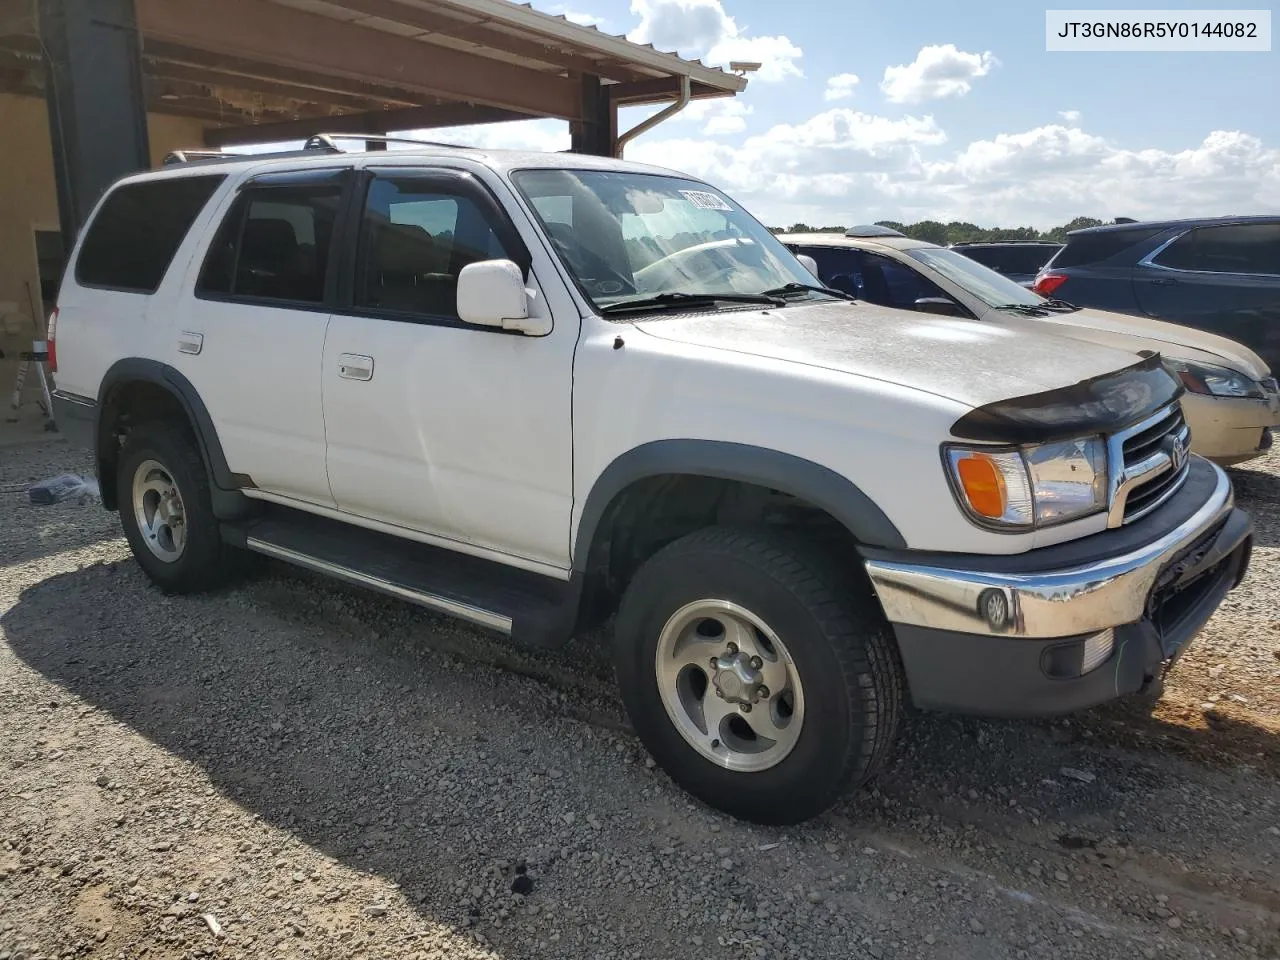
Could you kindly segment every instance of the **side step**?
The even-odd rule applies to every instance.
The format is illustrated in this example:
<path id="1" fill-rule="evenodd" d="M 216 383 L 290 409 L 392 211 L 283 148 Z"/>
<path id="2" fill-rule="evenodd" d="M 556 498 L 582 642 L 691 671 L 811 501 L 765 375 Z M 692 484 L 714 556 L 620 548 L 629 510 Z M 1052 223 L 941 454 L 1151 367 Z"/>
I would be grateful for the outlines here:
<path id="1" fill-rule="evenodd" d="M 229 543 L 458 618 L 536 646 L 558 646 L 570 637 L 576 620 L 579 589 L 577 581 L 567 582 L 285 507 L 267 504 L 261 514 L 249 519 L 222 523 L 223 536 Z"/>

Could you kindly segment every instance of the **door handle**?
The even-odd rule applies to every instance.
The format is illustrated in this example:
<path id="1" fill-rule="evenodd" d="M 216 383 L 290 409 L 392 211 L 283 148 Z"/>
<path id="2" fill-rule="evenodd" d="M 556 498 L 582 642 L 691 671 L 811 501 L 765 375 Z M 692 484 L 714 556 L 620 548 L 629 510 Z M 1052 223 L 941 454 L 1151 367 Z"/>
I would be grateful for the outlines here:
<path id="1" fill-rule="evenodd" d="M 351 354 L 341 354 L 338 359 L 339 369 L 339 376 L 345 379 L 361 381 L 368 381 L 372 379 L 374 367 L 374 359 L 370 356 Z"/>
<path id="2" fill-rule="evenodd" d="M 183 331 L 179 334 L 177 343 L 179 352 L 191 355 L 197 355 L 202 351 L 203 335 L 199 332 Z"/>

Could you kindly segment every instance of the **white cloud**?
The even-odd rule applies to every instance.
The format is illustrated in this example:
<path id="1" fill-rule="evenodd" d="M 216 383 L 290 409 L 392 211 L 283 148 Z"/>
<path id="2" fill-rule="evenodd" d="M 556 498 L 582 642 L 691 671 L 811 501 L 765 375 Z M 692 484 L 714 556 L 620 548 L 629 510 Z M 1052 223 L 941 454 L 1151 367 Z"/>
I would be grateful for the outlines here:
<path id="1" fill-rule="evenodd" d="M 1082 113 L 1077 110 L 1066 110 L 1058 112 L 1058 116 L 1073 126 L 1078 125 L 1082 119 Z"/>
<path id="2" fill-rule="evenodd" d="M 860 81 L 857 75 L 850 73 L 843 73 L 828 78 L 824 96 L 825 101 L 832 101 L 851 98 L 854 94 L 856 86 Z"/>
<path id="3" fill-rule="evenodd" d="M 918 103 L 924 100 L 963 96 L 970 91 L 974 79 L 987 75 L 999 62 L 990 52 L 970 53 L 958 50 L 954 44 L 924 46 L 911 64 L 886 67 L 880 87 L 890 102 L 905 103 Z"/>
<path id="4" fill-rule="evenodd" d="M 737 98 L 719 98 L 691 102 L 677 117 L 681 119 L 702 122 L 702 134 L 709 136 L 729 135 L 742 132 L 746 127 L 746 117 L 753 113 L 754 107 Z"/>
<path id="5" fill-rule="evenodd" d="M 850 223 L 880 220 L 965 220 L 988 226 L 1030 225 L 1045 229 L 1079 216 L 1155 218 L 1280 211 L 1280 146 L 1243 131 L 1218 130 L 1180 149 L 1153 149 L 1119 143 L 1060 121 L 952 146 L 933 116 L 886 117 L 842 107 L 830 108 L 798 123 L 777 125 L 750 136 L 709 139 L 704 128 L 714 124 L 732 129 L 750 110 L 737 100 L 695 102 L 681 115 L 637 139 L 627 149 L 626 158 L 679 170 L 705 179 L 727 191 L 768 224 Z M 551 119 L 423 132 L 425 138 L 485 146 L 561 150 L 570 146 L 566 123 Z"/>
<path id="6" fill-rule="evenodd" d="M 602 26 L 605 22 L 604 18 L 594 14 L 574 10 L 563 4 L 556 4 L 546 8 L 545 12 L 555 15 L 564 17 L 571 22 L 586 26 Z"/>
<path id="7" fill-rule="evenodd" d="M 732 61 L 760 62 L 762 67 L 753 75 L 763 82 L 775 82 L 803 75 L 797 63 L 804 52 L 785 36 L 752 36 L 726 13 L 720 0 L 631 0 L 631 11 L 639 17 L 639 23 L 628 35 L 628 39 L 641 43 L 650 43 L 660 50 L 675 51 L 683 56 L 699 58 L 712 65 L 725 66 Z"/>

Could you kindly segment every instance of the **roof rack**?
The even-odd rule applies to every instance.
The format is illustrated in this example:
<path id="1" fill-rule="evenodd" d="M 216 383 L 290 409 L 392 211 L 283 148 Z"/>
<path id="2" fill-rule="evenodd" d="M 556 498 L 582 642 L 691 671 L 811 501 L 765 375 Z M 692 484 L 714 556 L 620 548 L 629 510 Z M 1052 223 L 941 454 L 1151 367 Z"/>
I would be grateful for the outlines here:
<path id="1" fill-rule="evenodd" d="M 899 231 L 876 224 L 853 226 L 845 231 L 845 236 L 853 238 L 880 237 L 888 236 L 901 237 L 906 236 Z"/>
<path id="2" fill-rule="evenodd" d="M 355 140 L 391 144 L 408 144 L 420 146 L 446 147 L 452 149 L 477 149 L 466 145 L 385 135 L 333 133 L 318 133 L 309 138 L 304 145 L 304 149 L 327 149 L 332 152 L 341 152 L 334 142 L 336 140 Z"/>
<path id="3" fill-rule="evenodd" d="M 334 141 L 341 140 L 351 140 L 391 144 L 395 143 L 456 149 L 477 149 L 466 145 L 373 134 L 319 133 L 307 138 L 301 150 L 254 153 L 232 153 L 222 150 L 194 149 L 175 150 L 168 153 L 162 161 L 163 165 L 198 163 L 210 163 L 309 156 L 347 152 L 340 149 Z"/>

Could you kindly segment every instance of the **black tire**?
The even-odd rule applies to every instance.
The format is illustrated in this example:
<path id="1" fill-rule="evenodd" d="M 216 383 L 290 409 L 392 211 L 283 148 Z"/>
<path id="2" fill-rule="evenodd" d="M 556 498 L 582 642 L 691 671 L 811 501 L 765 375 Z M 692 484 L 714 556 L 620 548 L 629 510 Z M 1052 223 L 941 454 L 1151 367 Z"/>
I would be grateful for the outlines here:
<path id="1" fill-rule="evenodd" d="M 208 473 L 194 439 L 185 427 L 166 422 L 156 421 L 140 424 L 129 432 L 119 456 L 117 474 L 118 508 L 124 532 L 135 558 L 149 578 L 166 593 L 193 593 L 213 589 L 226 581 L 235 567 L 232 548 L 222 540 L 219 524 L 212 510 Z M 172 479 L 182 501 L 186 540 L 177 560 L 164 560 L 153 553 L 137 520 L 133 504 L 133 485 L 136 472 L 148 460 L 160 464 Z"/>
<path id="2" fill-rule="evenodd" d="M 851 787 L 867 782 L 887 759 L 895 740 L 902 699 L 902 676 L 887 624 L 869 587 L 852 582 L 819 553 L 777 531 L 713 527 L 692 533 L 664 547 L 640 568 L 623 596 L 615 631 L 615 663 L 624 704 L 644 745 L 674 781 L 707 804 L 746 821 L 776 825 L 800 823 L 823 812 Z M 660 633 L 671 616 L 685 605 L 708 597 L 744 606 L 767 623 L 790 652 L 804 692 L 804 721 L 791 752 L 769 769 L 737 773 L 714 763 L 692 747 L 666 713 L 659 690 L 655 659 Z"/>

